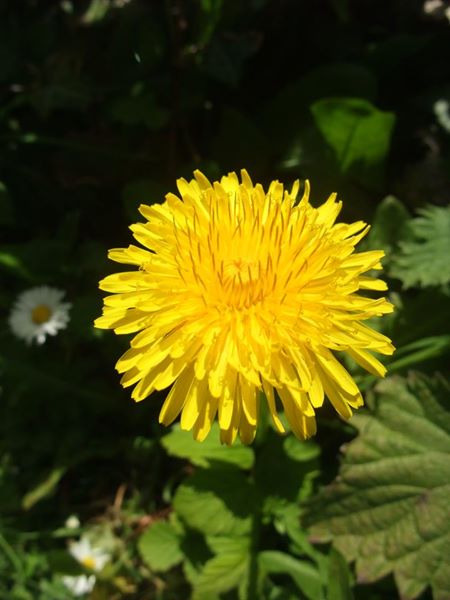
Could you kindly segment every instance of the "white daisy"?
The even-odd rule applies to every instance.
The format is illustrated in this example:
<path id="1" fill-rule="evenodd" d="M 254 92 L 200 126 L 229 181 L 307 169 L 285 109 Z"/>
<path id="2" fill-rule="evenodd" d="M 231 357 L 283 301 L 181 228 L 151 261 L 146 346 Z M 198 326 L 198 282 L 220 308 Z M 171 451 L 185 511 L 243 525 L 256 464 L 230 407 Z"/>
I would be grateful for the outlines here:
<path id="1" fill-rule="evenodd" d="M 89 593 L 93 590 L 96 580 L 95 575 L 81 575 L 79 576 L 63 576 L 62 580 L 65 586 L 76 596 L 81 596 L 85 594 Z"/>
<path id="2" fill-rule="evenodd" d="M 78 542 L 72 542 L 69 546 L 69 552 L 76 560 L 89 570 L 96 571 L 101 571 L 110 558 L 110 555 L 103 550 L 102 549 L 93 547 L 87 537 L 82 537 Z"/>
<path id="3" fill-rule="evenodd" d="M 64 329 L 69 321 L 69 311 L 71 304 L 66 302 L 62 302 L 65 292 L 61 290 L 45 286 L 39 286 L 22 292 L 18 297 L 11 311 L 9 318 L 9 324 L 14 334 L 19 338 L 23 339 L 29 344 L 35 339 L 38 344 L 44 344 L 47 335 L 56 335 L 59 329 Z"/>

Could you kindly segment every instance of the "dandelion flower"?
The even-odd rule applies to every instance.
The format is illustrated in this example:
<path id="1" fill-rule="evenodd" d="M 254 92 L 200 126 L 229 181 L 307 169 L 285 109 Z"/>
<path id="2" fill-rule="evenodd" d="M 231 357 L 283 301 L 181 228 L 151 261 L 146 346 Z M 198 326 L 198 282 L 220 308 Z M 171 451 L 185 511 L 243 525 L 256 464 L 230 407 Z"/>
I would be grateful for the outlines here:
<path id="1" fill-rule="evenodd" d="M 370 228 L 363 222 L 334 224 L 342 206 L 334 194 L 317 209 L 309 204 L 309 182 L 305 182 L 301 200 L 296 201 L 300 186 L 297 180 L 288 192 L 278 180 L 271 183 L 267 191 L 253 183 L 244 169 L 240 181 L 234 172 L 212 184 L 197 170 L 192 181 L 177 180 L 180 198 L 170 192 L 162 205 L 140 206 L 140 211 L 147 221 L 130 226 L 135 238 L 144 248 L 136 246 L 109 250 L 110 260 L 135 266 L 137 270 L 110 275 L 100 282 L 100 289 L 113 293 L 105 298 L 103 316 L 96 320 L 96 327 L 113 329 L 118 334 L 137 334 L 117 364 L 123 387 L 135 385 L 131 396 L 137 401 L 172 385 L 160 413 L 159 421 L 168 426 L 181 412 L 181 428 L 192 431 L 196 440 L 204 440 L 217 414 L 222 442 L 232 444 L 238 432 L 243 443 L 250 443 L 255 436 L 261 398 L 264 393 L 275 428 L 282 434 L 286 430 L 277 412 L 282 406 L 292 431 L 303 440 L 316 432 L 315 412 L 327 397 L 340 415 L 348 419 L 363 402 L 357 385 L 334 353 L 344 351 L 369 372 L 383 377 L 387 369 L 371 353 L 391 354 L 395 350 L 387 337 L 369 328 L 363 321 L 392 311 L 393 307 L 385 298 L 373 299 L 366 296 L 366 290 L 382 291 L 388 289 L 382 280 L 362 275 L 367 271 L 381 268 L 382 251 L 354 252 L 355 246 Z"/>
<path id="2" fill-rule="evenodd" d="M 40 345 L 44 343 L 47 335 L 56 335 L 60 329 L 64 329 L 69 321 L 69 310 L 72 304 L 65 302 L 61 302 L 66 292 L 46 286 L 39 286 L 22 292 L 18 297 L 11 311 L 9 318 L 9 324 L 12 331 L 17 337 L 23 339 L 30 345 L 34 339 Z"/>

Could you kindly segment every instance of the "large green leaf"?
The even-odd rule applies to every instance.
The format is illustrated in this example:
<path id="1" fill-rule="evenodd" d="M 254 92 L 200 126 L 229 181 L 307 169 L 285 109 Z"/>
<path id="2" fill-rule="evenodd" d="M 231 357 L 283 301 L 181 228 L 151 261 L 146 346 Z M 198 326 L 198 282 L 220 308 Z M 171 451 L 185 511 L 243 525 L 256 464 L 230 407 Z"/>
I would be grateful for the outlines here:
<path id="1" fill-rule="evenodd" d="M 162 438 L 162 444 L 170 455 L 188 459 L 197 466 L 204 467 L 208 467 L 217 462 L 234 465 L 243 469 L 250 469 L 254 460 L 254 455 L 253 451 L 250 447 L 237 443 L 230 447 L 225 446 L 220 443 L 218 423 L 214 423 L 210 435 L 200 444 L 193 439 L 191 432 L 187 432 L 180 429 L 179 425 L 174 426 L 171 432 L 166 435 Z"/>
<path id="2" fill-rule="evenodd" d="M 384 175 L 384 162 L 389 149 L 391 135 L 395 120 L 395 116 L 391 113 L 379 110 L 366 100 L 358 98 L 324 98 L 312 104 L 311 111 L 317 126 L 327 144 L 332 150 L 338 165 L 342 173 L 349 175 L 365 185 L 377 188 Z"/>
<path id="3" fill-rule="evenodd" d="M 409 224 L 410 234 L 410 239 L 400 242 L 400 252 L 393 259 L 390 274 L 400 279 L 406 288 L 418 285 L 422 287 L 433 286 L 446 286 L 450 281 L 450 207 L 429 206 L 418 211 L 420 216 L 411 220 Z"/>
<path id="4" fill-rule="evenodd" d="M 255 489 L 242 472 L 234 468 L 215 468 L 217 469 L 199 470 L 181 484 L 174 497 L 173 505 L 179 517 L 191 528 L 201 532 L 205 535 L 244 535 L 250 532 L 251 524 L 251 516 L 254 510 L 255 494 Z"/>
<path id="5" fill-rule="evenodd" d="M 155 571 L 165 571 L 181 562 L 183 558 L 183 554 L 180 548 L 181 537 L 179 533 L 170 522 L 163 521 L 159 521 L 150 526 L 140 537 L 138 543 L 138 549 L 144 561 Z"/>
<path id="6" fill-rule="evenodd" d="M 249 547 L 248 538 L 241 538 L 219 538 L 215 540 L 210 540 L 209 543 L 217 555 L 207 561 L 194 584 L 193 600 L 202 600 L 210 595 L 226 592 L 239 586 L 246 577 L 248 568 L 249 554 Z"/>
<path id="7" fill-rule="evenodd" d="M 378 398 L 375 412 L 355 415 L 353 423 L 359 431 L 359 436 L 349 444 L 338 478 L 311 502 L 305 523 L 311 525 L 313 538 L 319 541 L 332 541 L 349 561 L 356 561 L 356 571 L 359 582 L 373 582 L 392 572 L 402 597 L 406 600 L 417 598 L 428 586 L 432 587 L 435 600 L 444 600 L 450 597 L 450 472 L 450 442 L 449 385 L 441 376 L 431 380 L 422 375 L 411 374 L 407 380 L 397 377 L 391 377 L 377 386 Z"/>

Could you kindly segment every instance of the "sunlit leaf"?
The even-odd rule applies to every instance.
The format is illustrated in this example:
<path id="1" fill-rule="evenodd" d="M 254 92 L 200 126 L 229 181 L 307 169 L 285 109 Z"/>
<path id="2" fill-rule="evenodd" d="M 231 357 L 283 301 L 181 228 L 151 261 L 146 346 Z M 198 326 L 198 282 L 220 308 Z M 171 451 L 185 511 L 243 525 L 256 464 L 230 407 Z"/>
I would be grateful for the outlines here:
<path id="1" fill-rule="evenodd" d="M 218 462 L 226 464 L 234 465 L 243 469 L 247 469 L 251 468 L 254 458 L 253 450 L 249 447 L 237 443 L 230 447 L 225 446 L 220 443 L 219 430 L 218 424 L 214 423 L 212 427 L 211 434 L 200 444 L 194 440 L 190 432 L 182 431 L 178 425 L 173 427 L 172 431 L 162 438 L 162 444 L 170 455 L 190 460 L 194 464 L 201 467 L 209 467 Z"/>
<path id="2" fill-rule="evenodd" d="M 368 584 L 392 572 L 402 597 L 406 600 L 417 598 L 428 586 L 432 588 L 435 600 L 444 600 L 450 596 L 450 571 L 448 560 L 450 553 L 450 441 L 449 384 L 441 377 L 431 380 L 413 373 L 407 380 L 393 376 L 377 386 L 378 399 L 375 412 L 356 414 L 352 421 L 359 431 L 359 436 L 349 444 L 338 478 L 311 502 L 306 522 L 310 524 L 313 537 L 318 541 L 332 541 L 348 561 L 356 561 L 357 580 Z"/>
<path id="3" fill-rule="evenodd" d="M 160 521 L 151 525 L 140 537 L 138 543 L 138 547 L 140 554 L 145 562 L 155 571 L 166 571 L 182 561 L 183 555 L 180 545 L 180 535 L 170 522 Z"/>
<path id="4" fill-rule="evenodd" d="M 334 157 L 342 173 L 353 177 L 362 183 L 370 187 L 378 188 L 384 176 L 384 163 L 389 150 L 390 140 L 395 120 L 395 114 L 379 110 L 369 102 L 360 98 L 325 98 L 316 102 L 310 107 L 317 126 L 327 144 L 334 153 Z"/>
<path id="5" fill-rule="evenodd" d="M 179 517 L 191 528 L 201 532 L 206 535 L 242 535 L 248 533 L 251 527 L 251 517 L 256 499 L 254 489 L 242 472 L 232 467 L 220 469 L 208 470 L 199 470 L 181 484 L 177 490 L 174 498 L 173 505 Z"/>
<path id="6" fill-rule="evenodd" d="M 261 569 L 270 574 L 286 574 L 292 578 L 301 592 L 310 600 L 315 600 L 324 597 L 323 583 L 317 568 L 308 561 L 300 560 L 280 551 L 272 550 L 267 550 L 259 553 L 258 560 Z"/>
<path id="7" fill-rule="evenodd" d="M 409 222 L 410 235 L 408 239 L 399 243 L 400 251 L 393 258 L 390 274 L 403 282 L 405 288 L 416 286 L 426 287 L 431 286 L 446 286 L 450 281 L 450 207 L 429 206 L 418 211 L 420 216 L 413 219 Z"/>
<path id="8" fill-rule="evenodd" d="M 243 578 L 246 578 L 249 558 L 249 549 L 248 540 L 244 538 L 223 538 L 220 540 L 216 540 L 216 547 L 217 555 L 207 561 L 195 582 L 194 587 L 193 600 L 202 600 L 211 594 L 219 594 L 230 590 L 239 586 Z"/>

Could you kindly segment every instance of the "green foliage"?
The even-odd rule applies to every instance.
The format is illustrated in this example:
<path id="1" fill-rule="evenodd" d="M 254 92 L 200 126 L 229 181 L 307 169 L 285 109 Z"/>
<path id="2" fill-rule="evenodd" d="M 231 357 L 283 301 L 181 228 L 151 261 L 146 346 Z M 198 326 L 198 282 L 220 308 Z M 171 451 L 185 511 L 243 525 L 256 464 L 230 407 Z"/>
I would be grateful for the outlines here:
<path id="1" fill-rule="evenodd" d="M 138 549 L 144 561 L 155 571 L 165 571 L 180 563 L 184 556 L 180 547 L 180 536 L 172 523 L 161 521 L 155 523 L 139 538 Z"/>
<path id="2" fill-rule="evenodd" d="M 191 432 L 186 432 L 180 429 L 179 425 L 173 427 L 171 431 L 162 438 L 162 443 L 167 452 L 171 455 L 176 457 L 188 459 L 194 464 L 201 467 L 214 467 L 215 464 L 232 465 L 245 469 L 251 469 L 255 457 L 251 448 L 238 443 L 230 447 L 225 446 L 220 443 L 218 423 L 214 423 L 212 427 L 210 436 L 208 436 L 202 444 L 198 444 L 193 438 Z"/>
<path id="3" fill-rule="evenodd" d="M 419 210 L 420 216 L 413 219 L 409 222 L 409 234 L 399 245 L 401 250 L 393 259 L 391 271 L 391 275 L 401 280 L 405 288 L 416 286 L 424 287 L 435 286 L 447 287 L 450 281 L 450 262 L 448 258 L 450 254 L 450 207 L 428 206 Z"/>
<path id="4" fill-rule="evenodd" d="M 204 0 L 196 2 L 98 0 L 47 2 L 0 2 L 0 342 L 0 600 L 74 600 L 62 577 L 88 573 L 67 549 L 85 533 L 112 556 L 87 600 L 188 600 L 384 600 L 398 597 L 393 578 L 373 582 L 382 573 L 394 573 L 405 599 L 430 584 L 436 600 L 449 596 L 448 584 L 432 553 L 444 550 L 444 490 L 447 465 L 437 445 L 448 443 L 443 427 L 447 417 L 434 399 L 442 385 L 423 378 L 448 369 L 450 350 L 448 298 L 449 270 L 449 138 L 434 104 L 448 98 L 450 40 L 444 15 L 425 16 L 418 3 L 392 2 L 377 11 L 366 1 L 289 2 Z M 396 312 L 372 324 L 393 339 L 397 352 L 385 361 L 390 373 L 399 373 L 374 390 L 375 378 L 348 362 L 373 412 L 354 416 L 361 435 L 349 445 L 340 480 L 309 500 L 337 475 L 339 448 L 351 440 L 351 428 L 324 410 L 318 411 L 319 429 L 316 439 L 305 443 L 275 434 L 264 415 L 254 445 L 220 446 L 217 425 L 202 445 L 177 426 L 163 432 L 156 419 L 165 391 L 135 406 L 112 368 L 128 341 L 92 327 L 102 307 L 97 282 L 113 269 L 106 257 L 106 249 L 130 244 L 127 225 L 140 220 L 138 205 L 161 203 L 180 175 L 188 178 L 197 167 L 212 179 L 245 166 L 255 181 L 310 179 L 315 206 L 335 191 L 344 200 L 343 221 L 363 219 L 373 226 L 363 249 L 385 249 L 384 270 Z M 26 345 L 11 332 L 6 318 L 19 292 L 36 285 L 50 285 L 62 289 L 72 305 L 68 327 L 39 347 Z M 308 501 L 323 538 L 335 539 L 344 556 L 331 547 L 313 546 L 301 521 Z M 411 493 L 389 504 L 400 485 Z M 73 514 L 81 521 L 75 530 L 64 523 Z M 411 367 L 425 374 L 403 380 Z"/>
<path id="5" fill-rule="evenodd" d="M 450 541 L 448 496 L 450 491 L 450 477 L 449 464 L 450 441 L 449 384 L 441 378 L 430 380 L 412 373 L 408 379 L 390 378 L 376 387 L 377 399 L 375 412 L 356 415 L 353 421 L 359 432 L 359 437 L 347 446 L 339 478 L 312 500 L 306 522 L 312 525 L 311 533 L 317 541 L 332 541 L 349 561 L 356 561 L 356 572 L 359 581 L 372 582 L 393 571 L 402 598 L 417 598 L 429 584 L 437 600 L 447 598 L 450 585 L 447 558 Z"/>
<path id="6" fill-rule="evenodd" d="M 380 111 L 367 101 L 359 98 L 326 98 L 316 102 L 310 107 L 317 126 L 327 143 L 334 153 L 335 158 L 341 172 L 363 184 L 379 190 L 380 182 L 384 177 L 384 162 L 388 152 L 392 131 L 395 121 L 395 115 L 388 112 Z"/>

